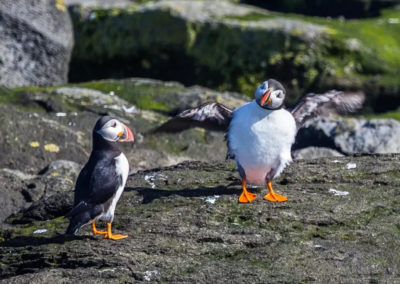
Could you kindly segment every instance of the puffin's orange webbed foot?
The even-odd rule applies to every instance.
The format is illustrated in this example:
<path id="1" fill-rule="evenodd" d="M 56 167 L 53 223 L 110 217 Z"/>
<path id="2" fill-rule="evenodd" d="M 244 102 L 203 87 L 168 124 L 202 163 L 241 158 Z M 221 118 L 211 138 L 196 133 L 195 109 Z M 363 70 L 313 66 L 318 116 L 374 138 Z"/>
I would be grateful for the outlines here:
<path id="1" fill-rule="evenodd" d="M 273 202 L 283 202 L 288 200 L 288 198 L 286 196 L 275 193 L 273 194 L 269 193 L 263 197 L 265 198 L 263 199 Z"/>
<path id="2" fill-rule="evenodd" d="M 271 182 L 268 182 L 267 185 L 269 189 L 269 193 L 263 197 L 265 198 L 263 199 L 273 202 L 284 202 L 288 200 L 288 198 L 286 196 L 275 193 L 272 187 Z"/>
<path id="3" fill-rule="evenodd" d="M 247 192 L 246 185 L 246 179 L 242 179 L 242 193 L 239 198 L 239 203 L 249 203 L 253 201 L 256 197 L 257 195 L 248 191 Z"/>
<path id="4" fill-rule="evenodd" d="M 104 238 L 107 239 L 117 240 L 125 238 L 129 237 L 127 236 L 129 235 L 117 234 L 112 234 L 110 235 L 106 234 Z"/>
<path id="5" fill-rule="evenodd" d="M 112 234 L 111 229 L 111 223 L 107 223 L 107 233 L 106 233 L 104 238 L 107 239 L 117 240 L 125 238 L 129 237 L 127 236 L 129 235 L 117 234 Z"/>
<path id="6" fill-rule="evenodd" d="M 96 235 L 100 234 L 103 235 L 107 234 L 107 232 L 105 231 L 98 231 L 96 227 L 95 222 L 92 222 L 92 224 L 93 234 Z"/>

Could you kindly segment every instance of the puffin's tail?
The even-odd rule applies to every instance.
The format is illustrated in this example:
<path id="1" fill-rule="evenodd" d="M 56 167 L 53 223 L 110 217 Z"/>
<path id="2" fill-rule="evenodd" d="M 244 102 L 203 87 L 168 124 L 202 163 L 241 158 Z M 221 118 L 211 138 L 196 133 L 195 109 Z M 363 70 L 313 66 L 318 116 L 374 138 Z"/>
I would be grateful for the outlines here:
<path id="1" fill-rule="evenodd" d="M 78 218 L 74 218 L 70 220 L 70 223 L 65 233 L 67 235 L 75 235 L 83 224 L 80 221 L 76 220 Z"/>
<path id="2" fill-rule="evenodd" d="M 75 235 L 82 226 L 86 224 L 91 221 L 90 212 L 91 206 L 88 206 L 88 204 L 84 202 L 81 202 L 73 208 L 66 216 L 66 217 L 70 219 L 70 223 L 65 233 L 65 234 L 70 235 Z"/>

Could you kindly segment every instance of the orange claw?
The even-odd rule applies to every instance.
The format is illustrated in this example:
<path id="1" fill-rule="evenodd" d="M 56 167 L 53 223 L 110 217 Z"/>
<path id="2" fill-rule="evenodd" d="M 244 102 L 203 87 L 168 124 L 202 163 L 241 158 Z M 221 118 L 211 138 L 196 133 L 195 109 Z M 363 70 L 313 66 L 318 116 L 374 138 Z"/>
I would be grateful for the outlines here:
<path id="1" fill-rule="evenodd" d="M 105 236 L 105 239 L 119 240 L 120 239 L 127 238 L 128 236 L 129 235 L 117 234 L 112 234 L 111 229 L 111 223 L 107 223 L 107 232 Z"/>
<path id="2" fill-rule="evenodd" d="M 93 234 L 96 235 L 100 234 L 103 235 L 107 234 L 107 232 L 105 231 L 98 231 L 96 228 L 95 221 L 93 221 L 92 224 Z"/>
<path id="3" fill-rule="evenodd" d="M 246 186 L 246 178 L 242 179 L 242 193 L 239 198 L 239 203 L 249 203 L 253 201 L 256 197 L 257 195 L 253 193 L 247 191 Z"/>
<path id="4" fill-rule="evenodd" d="M 265 198 L 263 199 L 273 202 L 284 202 L 288 200 L 288 198 L 286 196 L 275 193 L 272 187 L 272 185 L 270 181 L 268 181 L 267 184 L 269 191 L 269 193 L 263 197 Z"/>

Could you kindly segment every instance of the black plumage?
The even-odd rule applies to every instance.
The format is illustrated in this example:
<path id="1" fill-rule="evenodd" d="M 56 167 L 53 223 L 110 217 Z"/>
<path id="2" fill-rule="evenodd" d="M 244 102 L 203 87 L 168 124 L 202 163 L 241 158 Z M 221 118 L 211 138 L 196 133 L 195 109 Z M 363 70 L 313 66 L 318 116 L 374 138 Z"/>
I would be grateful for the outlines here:
<path id="1" fill-rule="evenodd" d="M 71 220 L 65 234 L 76 234 L 80 227 L 96 220 L 101 217 L 101 220 L 111 224 L 113 220 L 113 212 L 106 214 L 110 208 L 111 204 L 117 193 L 125 184 L 129 167 L 128 163 L 125 157 L 118 148 L 115 142 L 123 138 L 127 141 L 133 141 L 133 135 L 127 127 L 112 117 L 104 116 L 98 120 L 93 130 L 93 149 L 88 161 L 80 173 L 76 182 L 74 204 L 72 210 L 65 216 Z M 118 133 L 114 141 L 108 140 L 103 137 L 101 133 L 106 124 L 108 131 Z M 125 177 L 122 173 L 121 170 L 117 169 L 117 157 L 123 157 L 126 161 L 124 166 L 128 166 Z M 127 139 L 129 131 L 132 137 Z M 124 132 L 124 137 L 121 132 Z"/>
<path id="2" fill-rule="evenodd" d="M 190 128 L 197 127 L 201 127 L 209 130 L 224 131 L 228 128 L 233 114 L 233 110 L 229 108 L 222 104 L 214 102 L 208 102 L 210 103 L 205 103 L 197 107 L 186 110 L 180 113 L 157 128 L 154 132 L 172 132 L 170 133 L 179 132 Z"/>
<path id="3" fill-rule="evenodd" d="M 110 204 L 112 198 L 115 194 L 122 183 L 121 176 L 117 176 L 115 168 L 115 158 L 121 153 L 118 149 L 110 151 L 93 151 L 87 163 L 79 174 L 76 184 L 75 189 L 74 208 L 65 216 L 70 218 L 70 224 L 65 234 L 75 234 L 79 228 L 93 220 L 104 212 Z"/>

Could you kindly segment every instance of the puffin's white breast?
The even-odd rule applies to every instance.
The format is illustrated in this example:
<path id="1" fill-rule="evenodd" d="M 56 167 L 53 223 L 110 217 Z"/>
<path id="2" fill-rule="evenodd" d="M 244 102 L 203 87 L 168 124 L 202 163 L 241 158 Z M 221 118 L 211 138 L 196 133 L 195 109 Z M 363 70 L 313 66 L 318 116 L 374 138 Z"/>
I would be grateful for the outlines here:
<path id="1" fill-rule="evenodd" d="M 114 196 L 111 202 L 110 206 L 106 212 L 102 214 L 101 219 L 108 221 L 108 222 L 112 222 L 114 216 L 114 212 L 117 204 L 123 191 L 128 177 L 129 171 L 129 165 L 128 161 L 126 157 L 122 152 L 120 155 L 114 158 L 115 160 L 115 167 L 117 176 L 120 176 L 122 182 Z"/>
<path id="2" fill-rule="evenodd" d="M 229 144 L 229 150 L 235 157 L 236 162 L 242 166 L 246 174 L 247 182 L 255 184 L 261 184 L 265 183 L 265 175 L 272 170 L 276 171 L 274 176 L 278 176 L 286 165 L 291 161 L 291 146 L 294 142 L 296 131 L 296 125 L 293 116 L 287 111 L 283 109 L 275 110 L 267 110 L 260 107 L 254 101 L 241 107 L 235 111 L 228 134 Z"/>

